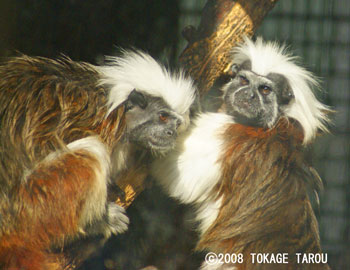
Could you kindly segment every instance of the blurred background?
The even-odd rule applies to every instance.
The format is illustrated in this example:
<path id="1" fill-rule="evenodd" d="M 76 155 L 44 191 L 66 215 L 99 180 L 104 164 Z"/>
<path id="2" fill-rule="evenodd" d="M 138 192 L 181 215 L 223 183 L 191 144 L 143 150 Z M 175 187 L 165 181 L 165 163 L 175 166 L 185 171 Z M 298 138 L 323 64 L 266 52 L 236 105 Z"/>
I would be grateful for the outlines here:
<path id="1" fill-rule="evenodd" d="M 197 26 L 206 0 L 128 0 L 0 0 L 0 57 L 15 55 L 21 53 L 51 57 L 56 57 L 63 53 L 75 60 L 82 60 L 95 64 L 100 62 L 104 55 L 113 54 L 120 48 L 136 47 L 147 51 L 155 57 L 162 59 L 171 66 L 176 65 L 178 57 L 187 44 L 181 35 L 181 30 L 189 24 Z M 285 42 L 295 54 L 300 56 L 306 67 L 322 79 L 322 85 L 326 93 L 319 93 L 319 98 L 335 110 L 334 125 L 331 129 L 332 133 L 319 139 L 312 150 L 314 163 L 324 182 L 325 189 L 320 195 L 321 207 L 315 212 L 318 218 L 323 249 L 327 253 L 330 266 L 334 269 L 350 269 L 350 90 L 350 0 L 321 0 L 315 1 L 295 0 L 293 1 L 280 1 L 265 19 L 257 34 L 267 39 Z M 169 198 L 149 179 L 147 189 L 141 194 L 127 211 L 132 221 L 128 233 L 110 239 L 102 250 L 88 260 L 83 266 L 83 270 L 122 269 L 138 269 L 152 264 L 164 270 L 198 268 L 203 258 L 203 254 L 192 253 L 197 237 L 192 220 L 192 208 L 179 205 L 173 200 Z"/>

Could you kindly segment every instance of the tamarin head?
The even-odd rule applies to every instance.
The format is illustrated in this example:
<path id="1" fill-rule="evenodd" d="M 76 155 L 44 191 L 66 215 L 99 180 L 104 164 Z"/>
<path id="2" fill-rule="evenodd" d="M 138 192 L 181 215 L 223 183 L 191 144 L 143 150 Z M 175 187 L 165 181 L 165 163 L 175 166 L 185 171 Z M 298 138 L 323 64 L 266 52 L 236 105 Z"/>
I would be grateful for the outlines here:
<path id="1" fill-rule="evenodd" d="M 126 110 L 126 136 L 128 141 L 134 144 L 150 150 L 153 154 L 164 154 L 174 147 L 177 133 L 189 125 L 189 112 L 195 98 L 195 90 L 192 80 L 185 77 L 182 71 L 175 73 L 171 73 L 162 66 L 157 63 L 153 58 L 146 54 L 141 52 L 125 51 L 121 57 L 112 57 L 108 58 L 108 65 L 100 68 L 102 75 L 101 84 L 109 86 L 110 90 L 108 100 L 109 109 L 108 114 L 112 113 L 120 104 L 125 104 Z"/>
<path id="2" fill-rule="evenodd" d="M 307 144 L 310 140 L 314 138 L 318 130 L 326 131 L 327 113 L 330 109 L 318 101 L 313 93 L 312 89 L 318 86 L 316 78 L 308 71 L 295 63 L 295 58 L 288 53 L 284 47 L 272 42 L 265 42 L 259 37 L 255 43 L 247 38 L 244 43 L 237 47 L 233 50 L 232 79 L 223 87 L 224 95 L 224 101 L 227 113 L 233 116 L 235 121 L 245 125 L 269 128 L 272 128 L 278 121 L 282 117 L 294 119 L 300 123 L 304 133 L 304 144 Z"/>

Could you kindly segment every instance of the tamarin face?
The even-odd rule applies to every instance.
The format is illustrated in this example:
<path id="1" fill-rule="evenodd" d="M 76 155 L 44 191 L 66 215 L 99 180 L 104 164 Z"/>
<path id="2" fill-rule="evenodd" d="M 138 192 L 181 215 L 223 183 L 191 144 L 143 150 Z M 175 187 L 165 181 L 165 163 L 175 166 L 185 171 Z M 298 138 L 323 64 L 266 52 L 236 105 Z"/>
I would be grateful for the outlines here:
<path id="1" fill-rule="evenodd" d="M 183 117 L 170 108 L 162 98 L 152 96 L 138 90 L 133 90 L 130 94 L 126 103 L 126 117 L 127 121 L 126 134 L 128 141 L 152 152 L 151 153 L 156 155 L 163 154 L 174 148 L 177 135 L 177 131 L 179 127 L 183 122 Z"/>
<path id="2" fill-rule="evenodd" d="M 101 84 L 106 86 L 109 90 L 108 104 L 110 113 L 123 104 L 125 105 L 125 118 L 126 128 L 124 136 L 125 141 L 149 151 L 156 156 L 167 152 L 174 147 L 177 134 L 180 130 L 185 130 L 189 123 L 189 117 L 193 102 L 197 94 L 192 80 L 186 77 L 182 69 L 175 73 L 169 71 L 147 54 L 140 52 L 125 51 L 122 57 L 113 57 L 108 59 L 108 65 L 101 68 L 100 71 L 102 75 Z"/>
<path id="3" fill-rule="evenodd" d="M 275 42 L 266 42 L 258 37 L 255 42 L 245 37 L 243 43 L 233 48 L 232 53 L 232 73 L 226 74 L 233 78 L 223 88 L 226 113 L 233 117 L 236 122 L 244 125 L 271 128 L 275 126 L 281 117 L 296 120 L 303 130 L 303 144 L 305 145 L 311 142 L 320 131 L 327 132 L 328 115 L 331 110 L 326 106 L 318 101 L 314 94 L 314 90 L 320 87 L 317 78 L 310 72 L 298 64 L 295 57 L 289 52 L 283 44 L 282 46 Z"/>
<path id="4" fill-rule="evenodd" d="M 235 75 L 230 82 L 224 86 L 224 100 L 228 114 L 234 117 L 235 121 L 245 125 L 270 128 L 273 127 L 283 113 L 283 107 L 289 104 L 294 97 L 287 80 L 284 76 L 276 73 L 270 73 L 265 76 L 259 75 L 250 69 L 250 64 L 246 62 L 240 67 L 235 69 Z"/>

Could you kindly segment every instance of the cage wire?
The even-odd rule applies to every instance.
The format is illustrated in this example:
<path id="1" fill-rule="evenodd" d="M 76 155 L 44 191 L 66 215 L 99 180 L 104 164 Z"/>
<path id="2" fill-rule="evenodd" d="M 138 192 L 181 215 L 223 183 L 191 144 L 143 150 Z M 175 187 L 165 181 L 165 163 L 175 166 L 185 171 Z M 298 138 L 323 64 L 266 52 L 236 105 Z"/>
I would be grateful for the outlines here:
<path id="1" fill-rule="evenodd" d="M 264 20 L 256 34 L 267 40 L 275 40 L 286 44 L 293 53 L 298 56 L 305 67 L 315 73 L 321 79 L 321 87 L 324 91 L 316 93 L 321 100 L 332 108 L 335 112 L 332 116 L 333 124 L 330 128 L 331 134 L 320 137 L 316 142 L 312 150 L 313 163 L 323 180 L 324 190 L 320 194 L 320 209 L 315 211 L 319 222 L 320 234 L 323 251 L 328 254 L 328 260 L 333 269 L 348 269 L 350 262 L 350 141 L 350 0 L 321 0 L 315 1 L 295 0 L 293 1 L 278 1 L 276 5 Z M 181 0 L 180 30 L 190 24 L 198 27 L 202 9 L 207 1 Z M 179 54 L 184 48 L 187 41 L 181 40 L 179 47 Z"/>
<path id="2" fill-rule="evenodd" d="M 324 252 L 328 254 L 330 264 L 336 269 L 347 269 L 342 267 L 348 266 L 350 254 L 350 210 L 349 206 L 350 200 L 350 173 L 350 86 L 350 2 L 346 0 L 332 1 L 328 0 L 310 1 L 297 0 L 299 1 L 280 1 L 264 21 L 257 33 L 268 39 L 274 39 L 285 42 L 290 45 L 295 54 L 300 56 L 306 67 L 320 77 L 322 88 L 326 91 L 318 97 L 334 109 L 333 125 L 330 129 L 332 134 L 324 136 L 317 140 L 313 150 L 313 156 L 314 164 L 322 179 L 325 187 L 320 196 L 320 211 L 315 210 L 318 217 L 322 247 Z"/>

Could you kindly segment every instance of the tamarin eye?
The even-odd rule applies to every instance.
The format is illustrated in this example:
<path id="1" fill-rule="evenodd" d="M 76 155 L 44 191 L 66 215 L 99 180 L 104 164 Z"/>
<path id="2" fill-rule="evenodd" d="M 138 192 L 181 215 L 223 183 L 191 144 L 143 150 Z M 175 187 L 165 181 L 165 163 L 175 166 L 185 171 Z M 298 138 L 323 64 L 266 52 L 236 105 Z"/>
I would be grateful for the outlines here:
<path id="1" fill-rule="evenodd" d="M 159 114 L 159 118 L 162 122 L 166 123 L 168 121 L 169 115 L 167 112 L 160 112 Z"/>
<path id="2" fill-rule="evenodd" d="M 241 75 L 239 76 L 240 84 L 240 85 L 245 86 L 243 85 L 248 85 L 249 84 L 249 80 L 245 77 Z"/>
<path id="3" fill-rule="evenodd" d="M 262 86 L 258 86 L 260 87 L 258 88 L 260 93 L 263 95 L 267 95 L 271 93 L 272 89 L 268 86 L 264 85 L 260 85 Z"/>

